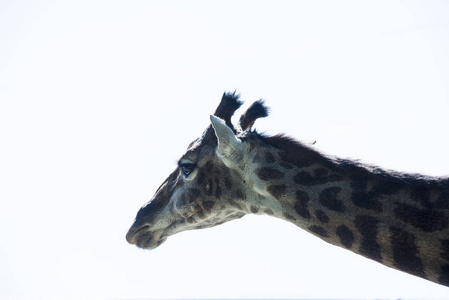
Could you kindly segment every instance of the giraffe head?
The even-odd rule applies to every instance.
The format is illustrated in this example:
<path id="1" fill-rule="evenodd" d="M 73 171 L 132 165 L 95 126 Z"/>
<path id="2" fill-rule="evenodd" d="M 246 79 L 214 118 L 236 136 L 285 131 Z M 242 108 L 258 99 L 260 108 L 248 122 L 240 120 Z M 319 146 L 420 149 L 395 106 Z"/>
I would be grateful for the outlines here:
<path id="1" fill-rule="evenodd" d="M 164 242 L 167 237 L 182 231 L 212 227 L 234 219 L 240 218 L 252 210 L 247 203 L 248 198 L 252 198 L 252 191 L 245 182 L 245 172 L 244 163 L 250 151 L 250 142 L 246 141 L 254 121 L 258 118 L 267 116 L 267 110 L 262 101 L 257 101 L 241 116 L 238 130 L 234 127 L 231 121 L 232 116 L 242 103 L 236 94 L 225 93 L 219 105 L 211 119 L 211 123 L 202 136 L 191 143 L 186 151 L 179 160 L 176 170 L 171 173 L 158 189 L 152 199 L 139 210 L 134 222 L 126 236 L 128 242 L 142 248 L 149 249 L 154 249 Z"/>

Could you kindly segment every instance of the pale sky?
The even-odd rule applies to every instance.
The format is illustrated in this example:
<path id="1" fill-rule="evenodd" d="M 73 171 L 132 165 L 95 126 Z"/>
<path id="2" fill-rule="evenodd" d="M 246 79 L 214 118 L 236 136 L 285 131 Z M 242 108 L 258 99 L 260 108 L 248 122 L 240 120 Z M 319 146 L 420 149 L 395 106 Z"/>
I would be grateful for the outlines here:
<path id="1" fill-rule="evenodd" d="M 63 1 L 4 1 L 0 2 L 0 299 L 265 298 L 354 298 L 449 299 L 449 289 L 386 267 L 345 250 L 328 244 L 287 222 L 264 216 L 250 216 L 214 228 L 181 233 L 171 237 L 158 249 L 149 252 L 127 244 L 125 235 L 139 208 L 151 198 L 156 189 L 174 168 L 190 141 L 201 135 L 225 90 L 237 90 L 248 104 L 263 97 L 271 110 L 271 116 L 256 123 L 257 130 L 271 134 L 283 132 L 301 140 L 317 140 L 316 148 L 327 153 L 401 171 L 438 175 L 449 175 L 449 1 L 439 1 Z"/>

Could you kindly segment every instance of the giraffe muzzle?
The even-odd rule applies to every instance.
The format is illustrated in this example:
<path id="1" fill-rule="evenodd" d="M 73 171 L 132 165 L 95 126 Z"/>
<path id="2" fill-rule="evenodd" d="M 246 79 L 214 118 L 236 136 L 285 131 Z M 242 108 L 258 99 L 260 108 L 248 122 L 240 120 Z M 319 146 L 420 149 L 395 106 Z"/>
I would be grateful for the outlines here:
<path id="1" fill-rule="evenodd" d="M 126 235 L 126 239 L 128 243 L 133 244 L 141 248 L 150 250 L 156 248 L 166 241 L 167 237 L 162 237 L 158 234 L 151 231 L 149 225 L 144 225 L 139 227 L 132 226 Z"/>

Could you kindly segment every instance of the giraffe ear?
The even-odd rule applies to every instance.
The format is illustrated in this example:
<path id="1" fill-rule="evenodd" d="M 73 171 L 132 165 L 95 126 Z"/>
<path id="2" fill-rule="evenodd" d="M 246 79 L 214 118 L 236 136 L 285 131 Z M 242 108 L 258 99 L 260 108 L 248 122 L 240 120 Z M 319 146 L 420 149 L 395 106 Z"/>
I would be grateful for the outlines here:
<path id="1" fill-rule="evenodd" d="M 210 118 L 215 134 L 218 140 L 217 150 L 217 154 L 224 162 L 228 167 L 235 164 L 240 160 L 243 153 L 242 146 L 242 141 L 236 136 L 231 128 L 227 126 L 223 120 L 212 115 L 211 114 Z"/>

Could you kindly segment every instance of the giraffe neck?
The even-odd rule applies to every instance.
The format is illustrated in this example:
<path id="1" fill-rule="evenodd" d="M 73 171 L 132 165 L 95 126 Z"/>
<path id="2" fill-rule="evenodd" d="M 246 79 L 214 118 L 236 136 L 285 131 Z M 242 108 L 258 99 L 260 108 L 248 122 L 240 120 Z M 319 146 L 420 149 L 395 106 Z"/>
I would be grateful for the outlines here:
<path id="1" fill-rule="evenodd" d="M 266 213 L 289 221 L 330 243 L 347 249 L 388 266 L 449 286 L 449 179 L 426 178 L 384 171 L 374 167 L 363 166 L 347 161 L 330 159 L 304 146 L 281 137 L 266 138 L 264 147 L 256 149 L 251 158 L 252 166 L 252 182 L 257 195 L 249 209 L 252 213 Z"/>

